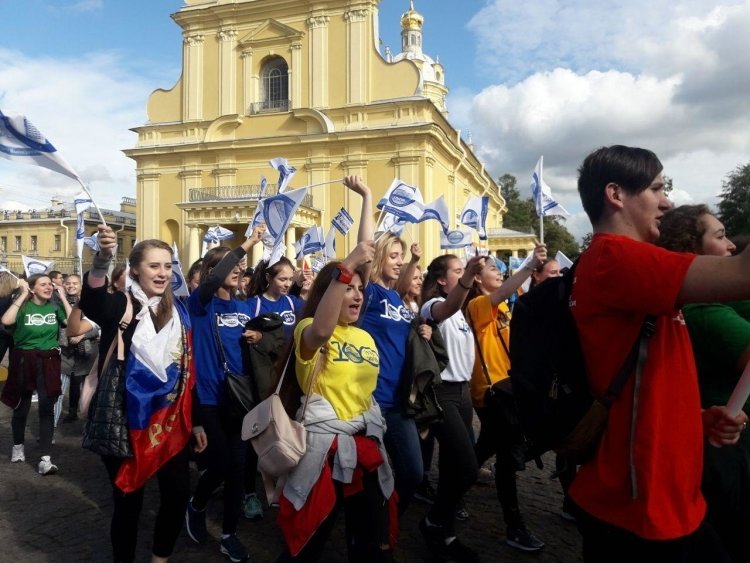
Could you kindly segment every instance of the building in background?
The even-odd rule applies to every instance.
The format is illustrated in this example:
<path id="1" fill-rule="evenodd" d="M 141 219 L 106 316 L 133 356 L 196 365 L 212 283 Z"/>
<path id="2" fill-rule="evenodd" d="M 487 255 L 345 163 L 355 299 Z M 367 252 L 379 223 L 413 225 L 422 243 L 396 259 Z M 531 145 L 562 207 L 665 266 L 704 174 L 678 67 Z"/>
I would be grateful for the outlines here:
<path id="1" fill-rule="evenodd" d="M 13 272 L 24 272 L 22 255 L 45 261 L 54 261 L 53 268 L 66 274 L 78 273 L 78 261 L 76 251 L 76 233 L 77 217 L 72 205 L 65 205 L 59 201 L 53 200 L 49 209 L 25 211 L 0 211 L 0 262 Z M 118 246 L 116 257 L 117 262 L 123 262 L 136 242 L 136 199 L 123 196 L 119 211 L 101 209 L 104 218 L 117 234 Z M 95 208 L 84 212 L 85 232 L 87 236 L 94 233 L 100 220 Z M 84 247 L 83 256 L 83 272 L 87 271 L 91 265 L 92 251 Z"/>
<path id="2" fill-rule="evenodd" d="M 488 194 L 491 200 L 487 228 L 501 228 L 505 203 L 494 180 L 447 118 L 445 72 L 441 64 L 423 53 L 423 16 L 411 6 L 401 17 L 402 52 L 380 52 L 378 0 L 300 0 L 292 3 L 275 0 L 188 0 L 172 17 L 183 30 L 183 74 L 171 89 L 152 92 L 147 103 L 148 122 L 134 129 L 139 134 L 136 146 L 124 152 L 137 163 L 138 238 L 158 238 L 179 244 L 182 256 L 192 261 L 200 255 L 202 238 L 207 228 L 219 224 L 242 236 L 256 208 L 260 176 L 267 176 L 273 194 L 277 173 L 267 163 L 273 157 L 284 157 L 297 169 L 292 188 L 340 179 L 352 173 L 364 177 L 378 201 L 395 177 L 420 188 L 426 202 L 444 194 L 454 221 L 469 196 Z M 344 206 L 358 221 L 360 200 L 338 183 L 311 189 L 287 233 L 287 255 L 293 255 L 293 244 L 305 229 L 316 224 L 327 228 L 332 217 Z M 427 257 L 439 254 L 439 224 L 433 221 L 407 227 L 406 240 L 420 241 Z M 343 257 L 356 242 L 356 224 L 344 241 L 338 240 L 338 254 Z"/>

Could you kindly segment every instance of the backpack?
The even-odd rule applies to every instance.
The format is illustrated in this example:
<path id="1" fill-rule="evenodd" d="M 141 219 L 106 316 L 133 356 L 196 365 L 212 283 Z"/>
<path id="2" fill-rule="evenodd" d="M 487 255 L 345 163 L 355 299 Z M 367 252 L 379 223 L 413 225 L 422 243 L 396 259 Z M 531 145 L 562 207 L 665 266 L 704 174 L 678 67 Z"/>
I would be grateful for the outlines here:
<path id="1" fill-rule="evenodd" d="M 532 290 L 522 295 L 516 302 L 510 324 L 510 349 L 511 367 L 509 373 L 521 425 L 529 444 L 531 457 L 536 457 L 552 449 L 575 463 L 583 463 L 593 456 L 606 424 L 609 407 L 618 397 L 629 377 L 635 372 L 638 380 L 647 354 L 648 339 L 653 333 L 655 317 L 647 317 L 631 350 L 603 397 L 595 397 L 589 386 L 584 358 L 575 322 L 570 306 L 570 299 L 577 262 L 560 277 L 549 278 Z"/>

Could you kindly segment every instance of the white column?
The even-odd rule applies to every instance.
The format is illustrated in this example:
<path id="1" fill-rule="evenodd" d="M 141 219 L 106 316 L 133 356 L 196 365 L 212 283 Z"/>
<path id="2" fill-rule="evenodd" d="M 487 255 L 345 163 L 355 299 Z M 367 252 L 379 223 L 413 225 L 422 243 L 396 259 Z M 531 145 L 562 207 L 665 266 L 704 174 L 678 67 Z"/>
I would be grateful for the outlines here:
<path id="1" fill-rule="evenodd" d="M 347 104 L 358 104 L 367 103 L 369 98 L 367 89 L 369 70 L 369 58 L 370 46 L 367 41 L 367 21 L 369 13 L 367 8 L 348 10 L 344 15 L 346 22 L 346 46 L 347 64 L 346 68 L 347 92 Z"/>
<path id="2" fill-rule="evenodd" d="M 201 257 L 202 233 L 200 228 L 196 227 L 190 227 L 189 230 L 188 253 L 188 263 L 184 265 L 184 274 L 187 275 L 187 269 L 190 265 Z"/>
<path id="3" fill-rule="evenodd" d="M 233 29 L 223 29 L 217 33 L 217 39 L 219 42 L 219 92 L 220 106 L 219 111 L 220 115 L 229 115 L 237 113 L 236 104 L 236 66 L 234 56 L 234 52 L 236 44 L 237 31 Z"/>
<path id="4" fill-rule="evenodd" d="M 296 233 L 294 227 L 289 227 L 285 234 L 285 239 L 286 249 L 285 253 L 286 257 L 290 259 L 294 264 L 295 260 L 295 252 L 294 245 L 296 241 Z"/>
<path id="5" fill-rule="evenodd" d="M 188 120 L 202 120 L 203 108 L 203 50 L 204 36 L 200 34 L 185 34 L 183 48 L 183 119 Z"/>
<path id="6" fill-rule="evenodd" d="M 292 109 L 302 107 L 302 79 L 303 71 L 301 61 L 301 54 L 302 46 L 300 42 L 295 42 L 290 45 L 291 57 L 291 65 L 289 68 L 289 92 Z"/>

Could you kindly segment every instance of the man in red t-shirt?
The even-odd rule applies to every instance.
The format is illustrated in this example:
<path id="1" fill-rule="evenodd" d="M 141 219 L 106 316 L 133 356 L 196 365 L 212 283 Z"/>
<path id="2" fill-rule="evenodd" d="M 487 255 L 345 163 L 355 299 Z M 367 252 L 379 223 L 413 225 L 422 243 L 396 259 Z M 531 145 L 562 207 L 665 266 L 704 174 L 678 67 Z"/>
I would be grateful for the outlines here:
<path id="1" fill-rule="evenodd" d="M 579 508 L 578 521 L 583 540 L 584 561 L 631 561 L 647 556 L 657 557 L 659 562 L 729 561 L 715 533 L 704 521 L 705 505 L 700 489 L 704 437 L 724 446 L 736 443 L 748 417 L 743 414 L 732 418 L 725 407 L 712 407 L 702 412 L 691 345 L 680 307 L 690 302 L 739 300 L 750 297 L 750 251 L 728 258 L 669 252 L 652 244 L 658 238 L 660 218 L 672 206 L 665 194 L 661 163 L 653 152 L 643 149 L 612 145 L 590 153 L 579 170 L 578 187 L 583 206 L 592 223 L 594 236 L 576 269 L 571 306 L 579 332 L 592 390 L 602 397 L 635 342 L 646 315 L 657 315 L 656 332 L 649 342 L 648 355 L 638 386 L 632 376 L 610 411 L 608 425 L 594 459 L 581 467 L 569 493 Z"/>

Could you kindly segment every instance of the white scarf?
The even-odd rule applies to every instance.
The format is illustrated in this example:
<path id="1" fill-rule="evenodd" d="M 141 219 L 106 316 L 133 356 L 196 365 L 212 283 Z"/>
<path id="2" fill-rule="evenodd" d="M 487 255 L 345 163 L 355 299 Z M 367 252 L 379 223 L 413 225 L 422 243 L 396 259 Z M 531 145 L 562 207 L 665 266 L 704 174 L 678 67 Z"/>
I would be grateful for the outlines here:
<path id="1" fill-rule="evenodd" d="M 158 296 L 148 298 L 137 281 L 133 281 L 130 289 L 133 297 L 143 306 L 136 316 L 138 321 L 131 341 L 131 351 L 139 362 L 146 366 L 163 382 L 167 381 L 167 368 L 175 362 L 179 361 L 182 351 L 182 327 L 177 308 L 172 306 L 172 319 L 157 333 L 149 310 L 155 313 L 162 298 Z"/>

